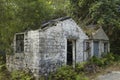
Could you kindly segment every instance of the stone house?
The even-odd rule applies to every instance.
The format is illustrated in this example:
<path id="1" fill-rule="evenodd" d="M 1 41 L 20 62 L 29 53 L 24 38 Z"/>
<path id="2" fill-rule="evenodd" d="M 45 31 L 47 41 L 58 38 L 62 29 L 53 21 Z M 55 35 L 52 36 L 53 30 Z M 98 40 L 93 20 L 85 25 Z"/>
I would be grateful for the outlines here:
<path id="1" fill-rule="evenodd" d="M 86 32 L 81 29 L 82 28 L 78 26 L 74 20 L 69 17 L 62 17 L 64 18 L 55 19 L 43 24 L 41 28 L 41 29 L 34 30 L 30 30 L 25 32 L 20 33 L 16 33 L 14 37 L 14 47 L 13 45 L 14 50 L 14 54 L 10 56 L 7 56 L 7 66 L 10 71 L 14 70 L 29 69 L 33 74 L 34 72 L 34 76 L 44 75 L 49 73 L 50 72 L 54 71 L 59 67 L 63 66 L 64 65 L 73 65 L 74 68 L 75 66 L 75 64 L 81 62 L 85 61 L 89 58 L 95 55 L 96 56 L 101 56 L 101 53 L 108 52 L 109 52 L 109 40 L 102 28 L 96 29 L 98 30 L 93 29 L 89 29 L 89 31 L 95 30 L 94 33 L 92 31 L 91 33 L 87 35 Z"/>
<path id="2" fill-rule="evenodd" d="M 93 56 L 101 57 L 101 55 L 105 55 L 104 54 L 109 52 L 110 50 L 109 38 L 108 37 L 104 31 L 101 26 L 93 25 L 88 25 L 90 26 L 86 26 L 88 27 L 84 30 L 87 35 L 89 38 L 89 39 L 84 40 L 84 47 L 85 45 L 84 52 L 84 57 L 85 59 L 83 60 L 88 60 L 89 59 Z"/>

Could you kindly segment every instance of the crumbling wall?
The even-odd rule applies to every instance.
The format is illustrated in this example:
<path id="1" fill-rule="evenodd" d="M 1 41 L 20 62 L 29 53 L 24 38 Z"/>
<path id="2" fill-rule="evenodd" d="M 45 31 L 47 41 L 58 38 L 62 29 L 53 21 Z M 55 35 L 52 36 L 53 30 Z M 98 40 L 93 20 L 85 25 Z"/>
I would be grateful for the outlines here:
<path id="1" fill-rule="evenodd" d="M 8 66 L 16 69 L 20 66 L 17 65 L 21 65 L 21 68 L 28 68 L 33 72 L 35 76 L 43 75 L 47 75 L 51 72 L 55 71 L 58 68 L 62 66 L 67 64 L 67 39 L 75 40 L 76 42 L 75 48 L 76 52 L 75 54 L 74 52 L 75 57 L 73 61 L 76 63 L 84 61 L 83 60 L 83 43 L 84 39 L 88 39 L 88 38 L 82 30 L 72 19 L 68 19 L 68 20 L 61 21 L 57 23 L 57 22 L 53 25 L 48 26 L 48 29 L 39 30 L 31 31 L 26 32 L 26 37 L 24 41 L 24 46 L 25 52 L 18 55 L 18 56 L 20 59 L 17 60 L 16 61 L 14 57 L 19 53 L 16 53 L 8 59 L 7 57 L 7 60 L 11 61 L 6 63 L 10 65 Z M 21 59 L 20 56 L 21 54 Z M 15 64 L 16 63 L 18 64 Z"/>
<path id="2" fill-rule="evenodd" d="M 67 64 L 66 59 L 67 61 L 67 39 L 77 40 L 76 41 L 76 50 L 75 48 L 76 52 L 76 57 L 74 61 L 77 62 L 82 62 L 83 60 L 83 43 L 84 39 L 87 39 L 88 38 L 84 33 L 77 25 L 72 19 L 68 20 L 62 21 L 58 23 L 55 24 L 57 25 L 48 28 L 48 29 L 40 31 L 39 37 L 40 43 L 39 41 L 40 45 L 39 48 L 40 54 L 37 54 L 36 56 L 36 60 L 34 61 L 38 61 L 37 58 L 41 57 L 41 59 L 36 65 L 40 64 L 39 65 L 38 67 L 39 69 L 38 74 L 47 74 L 45 75 L 49 74 L 49 73 L 54 71 L 58 68 L 62 66 Z"/>
<path id="3" fill-rule="evenodd" d="M 14 53 L 11 55 L 7 55 L 6 59 L 6 63 L 7 67 L 9 70 L 10 71 L 15 70 L 19 70 L 30 69 L 33 73 L 35 71 L 34 66 L 35 64 L 34 59 L 34 55 L 39 53 L 39 31 L 38 30 L 34 31 L 30 31 L 22 33 L 24 34 L 24 52 L 20 53 L 17 53 L 15 52 L 16 48 L 15 50 L 16 46 L 16 42 L 14 38 L 14 47 L 13 45 Z"/>

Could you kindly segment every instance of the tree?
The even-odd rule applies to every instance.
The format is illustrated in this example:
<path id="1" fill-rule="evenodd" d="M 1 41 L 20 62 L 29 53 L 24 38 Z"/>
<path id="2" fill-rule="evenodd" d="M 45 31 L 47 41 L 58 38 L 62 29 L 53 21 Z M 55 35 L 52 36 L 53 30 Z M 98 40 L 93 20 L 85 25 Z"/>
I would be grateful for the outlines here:
<path id="1" fill-rule="evenodd" d="M 76 19 L 77 17 L 78 22 L 83 23 L 83 25 L 95 24 L 99 24 L 99 25 L 103 26 L 104 29 L 109 36 L 110 38 L 111 45 L 111 49 L 113 52 L 117 52 L 120 51 L 120 46 L 119 48 L 120 41 L 119 43 L 120 37 L 120 20 L 119 16 L 120 18 L 120 13 L 119 9 L 120 1 L 118 0 L 70 0 L 71 4 L 71 13 L 72 13 L 71 15 L 75 17 Z M 117 47 L 117 51 L 116 49 Z"/>
<path id="2" fill-rule="evenodd" d="M 69 0 L 47 0 L 48 4 L 50 4 L 54 11 L 53 10 L 52 18 L 56 18 L 66 16 L 68 15 L 68 12 L 67 12 L 69 8 L 68 5 L 69 7 Z"/>
<path id="3" fill-rule="evenodd" d="M 46 1 L 42 0 L 0 0 L 0 8 L 1 12 L 0 17 L 0 44 L 1 42 L 0 46 L 0 50 L 3 50 L 7 52 L 5 53 L 10 53 L 11 51 L 11 44 L 13 41 L 14 34 L 17 32 L 25 31 L 27 29 L 33 29 L 40 28 L 42 22 L 45 21 L 45 20 L 50 18 L 52 13 L 53 12 L 51 7 Z"/>
<path id="4" fill-rule="evenodd" d="M 6 50 L 4 49 L 8 50 L 7 46 L 8 47 L 10 47 L 10 44 L 8 40 L 11 40 L 12 36 L 11 38 L 12 32 L 13 30 L 14 32 L 13 28 L 14 29 L 13 27 L 15 26 L 16 22 L 14 19 L 15 19 L 14 5 L 11 4 L 11 1 L 7 0 L 1 0 L 0 3 L 0 8 L 1 12 L 0 17 L 0 44 L 1 42 L 0 47 L 0 51 L 1 49 L 4 50 L 2 49 Z"/>
<path id="5" fill-rule="evenodd" d="M 35 29 L 40 28 L 42 22 L 43 22 L 50 19 L 53 12 L 53 10 L 49 4 L 44 0 L 17 0 L 19 1 L 15 1 L 17 5 L 19 10 L 18 11 L 17 17 L 19 17 L 21 21 L 22 24 L 23 22 L 23 28 L 30 28 Z"/>

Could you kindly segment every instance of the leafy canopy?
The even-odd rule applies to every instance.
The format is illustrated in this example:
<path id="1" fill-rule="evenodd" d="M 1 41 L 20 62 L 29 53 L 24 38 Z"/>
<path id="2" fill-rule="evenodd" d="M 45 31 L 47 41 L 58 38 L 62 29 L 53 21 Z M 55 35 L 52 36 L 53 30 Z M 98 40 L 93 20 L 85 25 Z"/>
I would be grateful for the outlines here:
<path id="1" fill-rule="evenodd" d="M 70 4 L 71 9 L 70 12 L 71 10 L 71 15 L 78 20 L 78 22 L 82 25 L 86 25 L 84 26 L 91 24 L 97 24 L 101 25 L 108 35 L 110 39 L 111 45 L 111 50 L 114 52 L 118 52 L 118 49 L 120 52 L 120 46 L 119 48 L 120 41 L 119 43 L 120 37 L 120 0 L 70 0 L 71 6 Z"/>

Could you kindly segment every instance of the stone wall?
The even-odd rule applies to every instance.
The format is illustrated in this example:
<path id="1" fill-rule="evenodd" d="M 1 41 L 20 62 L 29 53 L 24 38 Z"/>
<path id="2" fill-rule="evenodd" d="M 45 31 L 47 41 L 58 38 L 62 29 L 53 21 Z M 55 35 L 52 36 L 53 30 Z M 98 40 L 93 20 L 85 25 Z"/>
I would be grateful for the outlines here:
<path id="1" fill-rule="evenodd" d="M 76 45 L 74 45 L 75 49 L 75 53 L 73 53 L 74 57 L 73 59 L 74 63 L 82 62 L 83 60 L 84 55 L 83 50 L 83 43 L 85 39 L 89 39 L 88 38 L 79 26 L 71 19 L 66 19 L 68 20 L 61 21 L 57 23 L 53 26 L 47 26 L 50 28 L 41 30 L 40 29 L 32 31 L 29 31 L 25 33 L 26 36 L 24 42 L 25 48 L 24 46 L 25 52 L 23 53 L 16 53 L 12 56 L 7 58 L 8 62 L 7 63 L 9 69 L 13 68 L 16 69 L 21 65 L 21 68 L 26 69 L 24 68 L 29 68 L 34 74 L 36 76 L 43 75 L 47 75 L 51 72 L 55 71 L 58 67 L 60 67 L 64 65 L 66 65 L 67 61 L 67 39 L 75 40 Z M 17 61 L 14 57 L 18 54 L 19 59 Z"/>
<path id="2" fill-rule="evenodd" d="M 62 22 L 57 23 L 56 26 L 49 27 L 49 28 L 43 31 L 40 31 L 40 35 L 41 35 L 39 39 L 40 40 L 39 44 L 40 42 L 40 52 L 41 56 L 38 55 L 35 57 L 39 58 L 39 57 L 43 58 L 41 60 L 43 61 L 39 61 L 39 65 L 41 66 L 38 67 L 40 71 L 39 70 L 39 74 L 43 74 L 51 72 L 56 70 L 56 68 L 63 66 L 61 65 L 66 65 L 67 61 L 66 63 L 67 57 L 67 39 L 77 40 L 76 41 L 76 54 L 72 54 L 77 56 L 75 57 L 77 58 L 74 58 L 75 63 L 78 62 L 82 62 L 83 60 L 83 43 L 84 39 L 88 39 L 88 38 L 85 34 L 77 25 L 71 18 L 70 20 L 66 20 Z"/>

